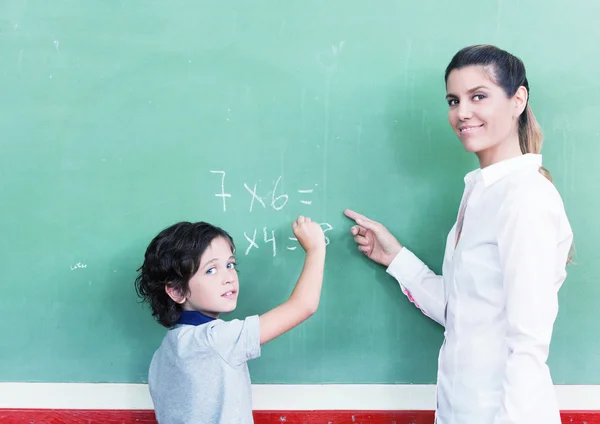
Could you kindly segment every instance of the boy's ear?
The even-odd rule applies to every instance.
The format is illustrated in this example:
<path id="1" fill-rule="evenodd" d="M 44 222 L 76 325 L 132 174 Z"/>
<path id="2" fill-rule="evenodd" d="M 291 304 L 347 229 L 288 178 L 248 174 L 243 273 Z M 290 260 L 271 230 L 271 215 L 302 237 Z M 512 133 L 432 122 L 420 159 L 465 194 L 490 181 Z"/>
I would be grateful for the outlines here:
<path id="1" fill-rule="evenodd" d="M 180 289 L 176 288 L 173 287 L 167 284 L 165 287 L 165 291 L 172 300 L 178 304 L 182 304 L 186 301 L 186 297 L 182 294 Z"/>

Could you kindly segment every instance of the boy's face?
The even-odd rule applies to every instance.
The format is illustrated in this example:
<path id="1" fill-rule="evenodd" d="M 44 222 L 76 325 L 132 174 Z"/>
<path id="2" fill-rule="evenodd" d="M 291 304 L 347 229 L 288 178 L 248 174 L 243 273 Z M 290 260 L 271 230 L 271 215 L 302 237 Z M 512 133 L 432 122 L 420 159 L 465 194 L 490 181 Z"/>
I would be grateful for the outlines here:
<path id="1" fill-rule="evenodd" d="M 228 241 L 221 237 L 214 239 L 201 257 L 199 269 L 189 282 L 189 291 L 185 301 L 182 305 L 184 310 L 193 310 L 198 311 L 208 316 L 216 318 L 222 313 L 231 312 L 236 308 L 239 288 L 239 283 L 236 268 L 235 258 Z"/>

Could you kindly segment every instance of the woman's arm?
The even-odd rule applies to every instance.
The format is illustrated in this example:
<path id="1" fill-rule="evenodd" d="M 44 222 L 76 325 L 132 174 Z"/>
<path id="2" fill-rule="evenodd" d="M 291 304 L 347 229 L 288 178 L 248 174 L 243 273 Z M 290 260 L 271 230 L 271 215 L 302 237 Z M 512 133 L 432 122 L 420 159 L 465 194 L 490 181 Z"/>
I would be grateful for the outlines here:
<path id="1" fill-rule="evenodd" d="M 546 363 L 554 324 L 558 310 L 558 291 L 565 275 L 559 269 L 565 267 L 570 243 L 570 231 L 561 225 L 562 203 L 557 193 L 539 189 L 535 194 L 528 194 L 505 204 L 499 214 L 499 224 L 501 228 L 498 238 L 499 257 L 503 273 L 503 282 L 506 299 L 507 341 L 509 354 L 506 366 L 501 405 L 493 424 L 513 424 L 522 423 L 522 415 L 527 408 L 529 400 L 535 397 L 540 387 L 544 387 L 549 376 Z"/>
<path id="2" fill-rule="evenodd" d="M 396 278 L 406 296 L 425 314 L 440 324 L 444 326 L 445 297 L 442 277 L 437 275 L 433 272 L 411 252 L 400 244 L 394 236 L 381 224 L 351 210 L 346 210 L 344 213 L 358 224 L 351 228 L 351 233 L 360 251 L 372 260 L 387 267 L 387 272 Z"/>

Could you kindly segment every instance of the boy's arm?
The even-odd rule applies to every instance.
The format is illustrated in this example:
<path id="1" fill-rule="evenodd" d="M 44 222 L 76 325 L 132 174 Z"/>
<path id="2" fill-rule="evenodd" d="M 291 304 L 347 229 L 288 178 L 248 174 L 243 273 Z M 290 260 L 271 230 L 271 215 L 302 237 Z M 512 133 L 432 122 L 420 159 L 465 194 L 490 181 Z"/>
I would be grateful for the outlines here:
<path id="1" fill-rule="evenodd" d="M 260 316 L 260 345 L 264 344 L 290 330 L 310 317 L 315 313 L 318 307 L 322 285 L 326 250 L 323 231 L 319 225 L 313 222 L 309 218 L 299 217 L 293 224 L 294 232 L 300 243 L 306 252 L 306 256 L 302 272 L 294 289 L 288 300 L 279 306 Z"/>

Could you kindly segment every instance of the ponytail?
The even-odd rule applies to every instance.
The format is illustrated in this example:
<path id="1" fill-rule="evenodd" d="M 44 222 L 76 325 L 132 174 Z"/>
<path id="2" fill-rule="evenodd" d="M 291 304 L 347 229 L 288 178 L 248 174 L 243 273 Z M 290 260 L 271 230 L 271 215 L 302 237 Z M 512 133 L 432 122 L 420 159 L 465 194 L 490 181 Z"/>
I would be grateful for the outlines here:
<path id="1" fill-rule="evenodd" d="M 528 102 L 525 108 L 519 119 L 519 142 L 521 151 L 523 154 L 528 153 L 532 153 L 537 154 L 541 153 L 541 150 L 543 142 L 543 134 L 541 128 L 536 119 Z M 550 181 L 553 182 L 552 176 L 548 170 L 542 166 L 539 170 L 540 173 Z"/>
<path id="2" fill-rule="evenodd" d="M 519 142 L 522 154 L 529 153 L 540 154 L 543 142 L 543 133 L 528 103 L 519 120 Z M 551 182 L 553 182 L 552 176 L 548 170 L 540 165 L 539 172 Z M 574 244 L 572 244 L 568 254 L 567 265 L 572 263 L 574 254 Z"/>
<path id="3" fill-rule="evenodd" d="M 519 128 L 519 141 L 522 153 L 529 153 L 540 154 L 543 142 L 543 133 L 530 107 L 529 103 L 527 103 L 526 107 L 520 117 Z"/>

